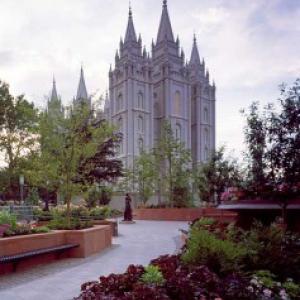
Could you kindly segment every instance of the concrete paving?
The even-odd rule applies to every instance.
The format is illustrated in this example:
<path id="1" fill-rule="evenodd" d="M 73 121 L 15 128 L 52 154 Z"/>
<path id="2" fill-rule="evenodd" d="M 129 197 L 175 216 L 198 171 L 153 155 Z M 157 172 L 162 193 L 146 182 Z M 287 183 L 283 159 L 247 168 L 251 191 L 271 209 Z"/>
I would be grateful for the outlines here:
<path id="1" fill-rule="evenodd" d="M 93 256 L 86 259 L 68 259 L 56 262 L 46 265 L 38 266 L 25 272 L 0 277 L 0 300 L 69 300 L 78 295 L 80 291 L 81 284 L 87 281 L 97 280 L 102 275 L 107 275 L 111 273 L 120 273 L 124 272 L 129 264 L 140 264 L 147 265 L 151 259 L 158 257 L 160 255 L 174 253 L 180 247 L 179 228 L 187 229 L 188 225 L 184 222 L 137 221 L 135 224 L 119 224 L 119 230 L 120 236 L 114 239 L 112 248 L 105 251 L 98 255 Z"/>

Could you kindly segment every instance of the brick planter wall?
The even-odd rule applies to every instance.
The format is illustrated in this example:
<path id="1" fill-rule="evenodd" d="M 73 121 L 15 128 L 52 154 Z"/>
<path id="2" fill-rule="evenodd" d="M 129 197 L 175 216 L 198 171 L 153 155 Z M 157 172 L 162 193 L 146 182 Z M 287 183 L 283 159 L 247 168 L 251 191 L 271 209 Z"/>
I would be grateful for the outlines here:
<path id="1" fill-rule="evenodd" d="M 49 233 L 28 235 L 5 238 L 0 238 L 0 256 L 17 254 L 22 252 L 31 251 L 36 249 L 59 246 L 65 244 L 72 243 L 79 244 L 79 247 L 65 252 L 60 258 L 70 257 L 83 258 L 100 252 L 106 248 L 110 247 L 112 243 L 111 227 L 108 225 L 98 225 L 91 228 L 80 230 L 69 230 L 53 231 Z M 55 254 L 43 255 L 22 261 L 18 265 L 17 270 L 25 269 L 31 266 L 52 261 L 58 258 Z M 8 273 L 12 271 L 12 264 L 0 264 L 0 274 Z"/>
<path id="2" fill-rule="evenodd" d="M 211 217 L 223 221 L 234 222 L 236 219 L 237 214 L 233 212 L 229 211 L 222 210 L 215 208 L 152 208 L 142 208 L 140 209 L 134 209 L 134 219 L 139 220 L 149 220 L 172 221 L 192 221 L 198 218 L 203 217 Z"/>

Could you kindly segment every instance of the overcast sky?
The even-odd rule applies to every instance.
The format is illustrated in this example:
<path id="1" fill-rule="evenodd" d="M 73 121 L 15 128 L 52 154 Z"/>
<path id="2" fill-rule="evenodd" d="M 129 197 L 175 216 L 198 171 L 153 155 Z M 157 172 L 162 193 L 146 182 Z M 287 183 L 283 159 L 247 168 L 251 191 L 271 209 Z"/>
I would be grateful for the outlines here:
<path id="1" fill-rule="evenodd" d="M 217 145 L 227 144 L 228 148 L 240 151 L 243 147 L 243 120 L 239 112 L 240 108 L 248 107 L 252 101 L 258 100 L 264 103 L 279 98 L 278 85 L 282 82 L 292 83 L 300 74 L 300 0 L 168 0 L 168 6 L 174 34 L 178 34 L 188 59 L 190 55 L 194 31 L 197 37 L 200 55 L 204 58 L 217 87 Z M 58 91 L 66 105 L 76 93 L 81 62 L 84 67 L 87 87 L 90 94 L 103 94 L 108 86 L 108 72 L 110 63 L 114 61 L 115 51 L 119 44 L 120 36 L 124 36 L 128 15 L 128 0 L 0 0 L 0 79 L 9 83 L 14 94 L 24 93 L 29 100 L 33 101 L 40 107 L 45 106 L 47 96 L 50 92 L 53 74 L 56 78 Z M 156 38 L 162 6 L 162 0 L 132 0 L 134 22 L 136 31 L 142 34 L 143 42 L 149 51 L 152 38 Z"/>

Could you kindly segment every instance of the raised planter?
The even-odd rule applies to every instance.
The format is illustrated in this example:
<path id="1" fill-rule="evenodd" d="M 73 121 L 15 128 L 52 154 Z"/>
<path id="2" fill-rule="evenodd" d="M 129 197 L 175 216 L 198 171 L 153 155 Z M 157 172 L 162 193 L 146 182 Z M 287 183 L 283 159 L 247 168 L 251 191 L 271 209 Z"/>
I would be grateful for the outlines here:
<path id="1" fill-rule="evenodd" d="M 192 221 L 201 217 L 211 217 L 221 221 L 231 222 L 235 221 L 237 214 L 233 212 L 229 211 L 222 210 L 215 208 L 143 208 L 139 209 L 134 209 L 134 219 L 139 220 L 149 220 L 172 221 Z"/>
<path id="2" fill-rule="evenodd" d="M 108 225 L 112 228 L 111 229 L 112 236 L 118 236 L 118 224 L 117 220 L 93 220 L 93 224 L 96 225 Z"/>
<path id="3" fill-rule="evenodd" d="M 67 230 L 53 231 L 49 233 L 28 235 L 5 238 L 0 238 L 0 256 L 17 254 L 23 252 L 32 251 L 38 249 L 58 246 L 71 243 L 79 244 L 79 247 L 66 252 L 61 258 L 69 257 L 78 258 L 84 258 L 100 252 L 106 248 L 110 247 L 112 243 L 111 229 L 109 225 L 99 225 L 91 228 L 80 230 Z M 58 258 L 56 255 L 47 255 L 30 259 L 23 261 L 18 264 L 18 270 L 42 263 L 46 263 L 54 260 Z M 9 265 L 0 265 L 0 274 L 8 273 L 12 271 L 12 267 Z"/>

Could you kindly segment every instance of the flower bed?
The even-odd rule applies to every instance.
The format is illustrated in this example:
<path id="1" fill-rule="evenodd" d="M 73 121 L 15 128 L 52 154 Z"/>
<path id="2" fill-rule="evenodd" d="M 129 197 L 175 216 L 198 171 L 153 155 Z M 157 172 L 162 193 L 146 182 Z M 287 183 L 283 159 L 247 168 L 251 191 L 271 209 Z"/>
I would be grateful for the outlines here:
<path id="1" fill-rule="evenodd" d="M 222 221 L 231 222 L 235 221 L 237 214 L 233 212 L 227 211 L 222 210 L 214 208 L 139 208 L 134 210 L 133 214 L 135 219 L 140 220 L 149 220 L 172 221 L 193 221 L 196 219 L 203 217 L 212 217 Z"/>
<path id="2" fill-rule="evenodd" d="M 245 231 L 231 224 L 227 225 L 222 222 L 204 218 L 197 221 L 190 228 L 187 243 L 179 255 L 166 255 L 151 261 L 148 267 L 130 265 L 124 274 L 112 274 L 106 277 L 102 276 L 99 281 L 87 282 L 81 286 L 82 293 L 75 300 L 101 300 L 105 299 L 114 300 L 120 299 L 127 300 L 144 299 L 179 300 L 295 300 L 300 298 L 300 237 L 286 232 L 275 224 L 266 228 L 257 223 L 250 231 Z"/>

